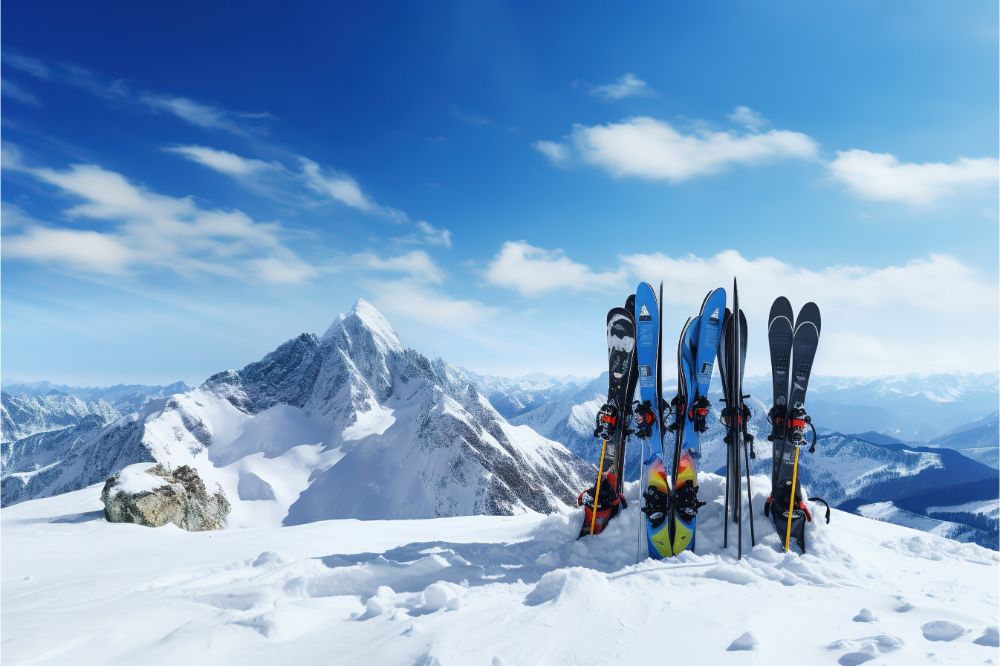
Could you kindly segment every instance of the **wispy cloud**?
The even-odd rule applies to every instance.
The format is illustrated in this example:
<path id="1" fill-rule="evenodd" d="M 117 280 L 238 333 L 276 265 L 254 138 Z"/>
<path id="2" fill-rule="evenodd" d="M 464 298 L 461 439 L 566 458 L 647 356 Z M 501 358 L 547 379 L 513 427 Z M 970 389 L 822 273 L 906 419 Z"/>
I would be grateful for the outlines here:
<path id="1" fill-rule="evenodd" d="M 622 75 L 615 81 L 611 83 L 591 87 L 590 94 L 609 101 L 617 101 L 628 97 L 647 96 L 652 95 L 653 91 L 649 88 L 646 82 L 640 79 L 634 74 L 629 72 Z"/>
<path id="2" fill-rule="evenodd" d="M 23 55 L 5 52 L 3 55 L 3 64 L 40 79 L 47 79 L 51 77 L 51 73 L 49 67 L 42 61 L 38 59 Z"/>
<path id="3" fill-rule="evenodd" d="M 525 296 L 537 296 L 557 290 L 582 291 L 605 290 L 623 287 L 626 275 L 624 271 L 602 272 L 595 271 L 585 265 L 572 260 L 560 250 L 548 250 L 533 246 L 522 240 L 505 242 L 498 253 L 487 266 L 485 276 L 487 282 L 496 286 L 512 289 Z"/>
<path id="4" fill-rule="evenodd" d="M 477 300 L 456 298 L 447 295 L 418 281 L 401 279 L 389 281 L 371 281 L 366 283 L 367 288 L 373 293 L 373 300 L 378 308 L 388 314 L 431 326 L 438 331 L 444 326 L 457 333 L 472 331 L 496 315 L 498 310 Z"/>
<path id="5" fill-rule="evenodd" d="M 455 105 L 448 105 L 448 112 L 456 119 L 465 124 L 484 127 L 492 125 L 490 118 L 483 114 L 463 109 Z"/>
<path id="6" fill-rule="evenodd" d="M 844 185 L 853 194 L 868 200 L 897 202 L 918 206 L 928 205 L 963 192 L 988 187 L 995 187 L 1000 179 L 1000 162 L 995 158 L 959 158 L 952 162 L 906 163 L 887 153 L 877 153 L 857 149 L 838 152 L 835 159 L 830 163 L 830 171 L 834 179 Z"/>
<path id="7" fill-rule="evenodd" d="M 572 156 L 571 149 L 566 145 L 562 143 L 546 140 L 537 140 L 531 146 L 546 157 L 552 163 L 557 166 L 567 165 L 571 160 Z"/>
<path id="8" fill-rule="evenodd" d="M 282 169 L 281 165 L 252 158 L 243 157 L 231 152 L 198 145 L 167 146 L 164 151 L 176 154 L 201 165 L 237 179 L 253 177 L 268 172 Z"/>
<path id="9" fill-rule="evenodd" d="M 386 209 L 380 206 L 364 192 L 356 180 L 352 177 L 346 174 L 334 171 L 323 172 L 318 163 L 304 157 L 299 157 L 307 186 L 315 193 L 328 197 L 348 206 L 367 213 L 380 212 L 389 216 L 394 216 L 390 209 Z"/>
<path id="10" fill-rule="evenodd" d="M 254 278 L 260 281 L 282 284 L 303 282 L 318 272 L 281 241 L 282 228 L 276 223 L 257 223 L 240 210 L 202 209 L 189 198 L 179 198 L 158 194 L 132 182 L 122 175 L 93 164 L 75 164 L 63 170 L 29 166 L 19 159 L 5 159 L 4 167 L 28 175 L 78 202 L 64 212 L 69 218 L 83 218 L 109 224 L 107 230 L 91 230 L 32 222 L 21 226 L 12 234 L 5 234 L 3 252 L 4 258 L 47 263 L 85 272 L 108 274 L 135 273 L 153 270 L 164 270 L 186 275 L 211 274 L 237 279 Z"/>
<path id="11" fill-rule="evenodd" d="M 45 81 L 73 87 L 103 99 L 133 105 L 158 113 L 166 113 L 202 129 L 223 131 L 239 135 L 248 135 L 259 129 L 244 121 L 270 119 L 271 115 L 266 112 L 232 111 L 178 95 L 148 91 L 134 91 L 126 80 L 109 80 L 87 69 L 75 65 L 44 61 L 24 55 L 4 53 L 4 63 L 23 73 Z"/>
<path id="12" fill-rule="evenodd" d="M 402 274 L 420 282 L 431 284 L 441 284 L 444 280 L 444 273 L 427 253 L 421 250 L 415 250 L 404 254 L 390 257 L 382 257 L 371 252 L 361 253 L 354 255 L 353 259 L 359 268 L 372 271 Z"/>
<path id="13" fill-rule="evenodd" d="M 246 130 L 238 125 L 235 121 L 232 113 L 223 110 L 185 97 L 160 94 L 145 93 L 138 97 L 139 101 L 155 111 L 169 113 L 193 125 L 207 129 L 216 129 L 238 134 L 245 134 Z"/>
<path id="14" fill-rule="evenodd" d="M 761 114 L 746 106 L 740 106 L 736 107 L 732 113 L 726 117 L 734 123 L 743 126 L 752 131 L 758 131 L 767 124 L 766 120 Z"/>
<path id="15" fill-rule="evenodd" d="M 400 242 L 406 243 L 419 242 L 447 247 L 451 246 L 451 231 L 439 228 L 423 220 L 414 220 L 404 211 L 377 203 L 374 198 L 367 194 L 353 177 L 345 173 L 328 169 L 324 170 L 314 161 L 304 157 L 298 157 L 307 187 L 315 193 L 366 213 L 377 215 L 396 223 L 413 227 L 416 233 L 396 239 Z"/>
<path id="16" fill-rule="evenodd" d="M 334 201 L 362 212 L 408 228 L 408 232 L 396 237 L 394 241 L 397 245 L 420 244 L 450 247 L 452 240 L 450 230 L 436 227 L 425 220 L 414 220 L 404 211 L 380 204 L 366 192 L 354 177 L 342 171 L 321 167 L 317 162 L 302 156 L 294 156 L 295 165 L 288 166 L 276 161 L 266 161 L 236 154 L 229 151 L 198 145 L 167 146 L 165 150 L 230 177 L 241 183 L 269 196 L 293 203 L 305 205 L 320 201 Z"/>
<path id="17" fill-rule="evenodd" d="M 667 122 L 648 117 L 634 117 L 621 122 L 594 126 L 576 125 L 567 140 L 561 144 L 562 151 L 546 143 L 544 147 L 534 146 L 557 164 L 564 164 L 569 159 L 602 168 L 617 177 L 630 177 L 674 183 L 717 173 L 733 166 L 750 165 L 786 159 L 814 159 L 817 153 L 817 146 L 811 138 L 802 133 L 784 130 L 773 130 L 763 133 L 741 133 L 702 129 L 684 133 Z"/>
<path id="18" fill-rule="evenodd" d="M 2 95 L 20 103 L 38 107 L 42 106 L 40 99 L 34 94 L 26 90 L 19 85 L 6 78 L 0 79 L 0 91 L 2 91 Z"/>

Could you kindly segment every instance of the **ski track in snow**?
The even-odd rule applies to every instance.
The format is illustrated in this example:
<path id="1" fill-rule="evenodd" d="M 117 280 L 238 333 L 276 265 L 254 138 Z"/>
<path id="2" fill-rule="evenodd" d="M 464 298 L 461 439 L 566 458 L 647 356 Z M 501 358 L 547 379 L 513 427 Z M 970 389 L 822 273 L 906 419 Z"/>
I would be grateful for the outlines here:
<path id="1" fill-rule="evenodd" d="M 627 488 L 634 501 L 601 535 L 576 540 L 582 510 L 550 515 L 488 516 L 389 521 L 334 520 L 289 527 L 259 527 L 198 533 L 106 523 L 100 514 L 99 486 L 2 509 L 2 621 L 5 664 L 176 664 L 178 658 L 216 665 L 261 663 L 482 664 L 621 664 L 635 658 L 654 664 L 664 659 L 664 644 L 649 637 L 678 638 L 670 647 L 672 661 L 718 664 L 853 664 L 982 663 L 997 659 L 998 554 L 990 550 L 835 511 L 830 524 L 814 523 L 807 528 L 808 556 L 780 552 L 780 538 L 762 515 L 764 492 L 754 495 L 758 547 L 750 549 L 748 524 L 744 530 L 744 558 L 736 561 L 736 528 L 730 531 L 730 549 L 722 549 L 722 477 L 701 475 L 701 497 L 713 500 L 700 512 L 697 549 L 667 561 L 635 560 L 638 541 L 636 483 Z M 755 476 L 754 487 L 763 490 L 768 479 Z"/>

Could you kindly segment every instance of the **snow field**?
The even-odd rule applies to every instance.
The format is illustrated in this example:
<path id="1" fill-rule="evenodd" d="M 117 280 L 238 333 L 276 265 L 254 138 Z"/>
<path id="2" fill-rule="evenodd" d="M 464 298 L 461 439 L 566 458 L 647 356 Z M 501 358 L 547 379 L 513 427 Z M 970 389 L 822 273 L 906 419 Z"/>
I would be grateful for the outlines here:
<path id="1" fill-rule="evenodd" d="M 388 521 L 331 520 L 292 527 L 263 527 L 203 533 L 107 524 L 100 516 L 99 485 L 57 497 L 23 503 L 2 511 L 4 663 L 56 664 L 167 663 L 196 656 L 202 663 L 555 664 L 621 664 L 633 659 L 662 661 L 664 640 L 672 640 L 671 658 L 697 663 L 740 664 L 982 663 L 997 658 L 998 555 L 994 551 L 835 511 L 828 526 L 819 514 L 807 530 L 808 555 L 782 553 L 778 536 L 761 511 L 768 479 L 754 476 L 757 547 L 750 550 L 748 527 L 744 533 L 744 559 L 736 562 L 735 529 L 727 551 L 722 545 L 723 478 L 702 474 L 700 495 L 711 502 L 700 511 L 697 549 L 667 561 L 635 560 L 639 534 L 637 485 L 629 486 L 630 506 L 600 535 L 577 540 L 582 510 L 550 515 L 490 516 Z"/>

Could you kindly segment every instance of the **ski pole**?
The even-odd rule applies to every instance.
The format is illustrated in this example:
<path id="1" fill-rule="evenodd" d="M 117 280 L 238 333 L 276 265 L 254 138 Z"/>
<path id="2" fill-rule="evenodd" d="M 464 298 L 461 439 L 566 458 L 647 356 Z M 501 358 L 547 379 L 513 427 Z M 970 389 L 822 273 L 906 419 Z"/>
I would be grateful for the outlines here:
<path id="1" fill-rule="evenodd" d="M 640 438 L 640 444 L 641 448 L 640 455 L 640 470 L 639 483 L 640 495 L 637 500 L 639 509 L 637 513 L 638 517 L 637 551 L 636 558 L 636 564 L 638 564 L 641 558 L 642 546 L 642 538 L 645 520 L 642 511 L 643 496 L 641 495 L 642 486 L 645 482 L 645 440 Z"/>
<path id="2" fill-rule="evenodd" d="M 599 501 L 599 495 L 603 473 L 603 467 L 607 443 L 607 439 L 602 439 L 602 448 L 596 483 L 594 500 L 592 510 L 592 516 L 590 528 L 590 535 L 594 534 L 596 522 L 597 509 Z"/>
<path id="3" fill-rule="evenodd" d="M 751 476 L 750 472 L 748 452 L 748 445 L 745 439 L 744 442 L 744 456 L 746 467 L 747 489 L 751 543 L 752 547 L 755 547 L 754 518 L 753 519 L 752 496 L 750 481 Z"/>
<path id="4" fill-rule="evenodd" d="M 730 479 L 732 475 L 731 468 L 731 461 L 732 457 L 731 452 L 731 447 L 727 447 L 727 464 L 725 490 L 724 529 L 724 548 L 728 548 L 729 511 L 730 497 Z"/>
<path id="5" fill-rule="evenodd" d="M 797 469 L 800 446 L 795 446 L 795 451 L 793 465 L 793 469 L 792 484 L 790 492 L 790 500 L 788 510 L 788 516 L 784 548 L 785 552 L 788 552 L 789 548 L 795 497 L 795 489 L 797 481 Z"/>
<path id="6" fill-rule="evenodd" d="M 741 479 L 740 470 L 740 450 L 736 438 L 739 431 L 733 433 L 734 443 L 733 447 L 736 464 L 734 468 L 735 484 L 734 502 L 735 512 L 739 518 L 736 521 L 738 533 L 738 559 L 742 559 L 742 507 L 739 489 Z"/>

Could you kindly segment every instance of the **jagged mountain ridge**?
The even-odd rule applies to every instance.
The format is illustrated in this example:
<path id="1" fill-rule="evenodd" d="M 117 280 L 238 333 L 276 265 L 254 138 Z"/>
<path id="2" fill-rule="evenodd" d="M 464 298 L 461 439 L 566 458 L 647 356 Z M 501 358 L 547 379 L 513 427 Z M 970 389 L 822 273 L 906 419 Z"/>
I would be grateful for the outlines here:
<path id="1" fill-rule="evenodd" d="M 146 404 L 142 411 L 93 432 L 78 431 L 81 440 L 54 465 L 49 454 L 39 470 L 30 454 L 13 455 L 4 472 L 3 504 L 65 492 L 101 480 L 126 464 L 153 461 L 196 466 L 208 482 L 220 483 L 233 503 L 232 524 L 278 523 L 294 524 L 333 517 L 408 518 L 486 513 L 509 514 L 527 510 L 550 511 L 571 501 L 584 483 L 587 465 L 561 446 L 526 428 L 510 425 L 459 371 L 403 346 L 390 325 L 370 304 L 360 300 L 352 312 L 339 318 L 322 337 L 303 333 L 242 370 L 216 373 L 197 389 Z"/>
<path id="2" fill-rule="evenodd" d="M 86 418 L 92 416 L 99 418 L 102 423 L 108 423 L 120 417 L 122 412 L 104 400 L 86 401 L 74 395 L 56 394 L 39 395 L 2 393 L 0 395 L 0 423 L 2 423 L 2 442 L 13 442 L 37 433 L 62 429 L 76 425 Z"/>
<path id="3" fill-rule="evenodd" d="M 2 423 L 2 442 L 12 442 L 34 434 L 73 426 L 89 415 L 99 415 L 107 424 L 126 414 L 133 413 L 149 400 L 191 390 L 183 381 L 168 385 L 118 385 L 107 387 L 79 387 L 55 384 L 45 381 L 28 383 L 7 382 L 0 394 L 0 419 Z"/>

